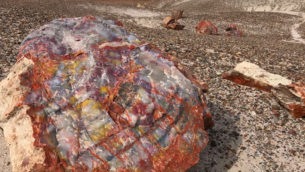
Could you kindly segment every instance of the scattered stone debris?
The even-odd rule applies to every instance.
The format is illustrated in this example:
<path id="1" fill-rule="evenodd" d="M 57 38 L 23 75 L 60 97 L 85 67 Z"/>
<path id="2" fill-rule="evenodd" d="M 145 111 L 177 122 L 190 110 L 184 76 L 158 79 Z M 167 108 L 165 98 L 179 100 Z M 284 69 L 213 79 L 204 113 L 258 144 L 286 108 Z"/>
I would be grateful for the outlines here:
<path id="1" fill-rule="evenodd" d="M 182 30 L 185 26 L 180 24 L 180 23 L 177 22 L 177 20 L 171 17 L 167 17 L 163 20 L 162 25 L 162 26 L 168 29 L 178 30 Z"/>
<path id="2" fill-rule="evenodd" d="M 305 117 L 305 84 L 303 83 L 293 83 L 295 84 L 285 85 L 281 85 L 277 88 L 272 89 L 271 91 L 273 96 L 276 97 L 276 98 L 280 104 L 290 111 L 292 115 L 296 118 L 298 118 Z"/>
<path id="3" fill-rule="evenodd" d="M 0 82 L 1 91 L 0 122 L 4 124 L 4 133 L 10 149 L 13 172 L 22 171 L 159 171 L 167 171 L 173 169 L 180 171 L 184 171 L 199 161 L 199 153 L 207 146 L 208 136 L 205 130 L 213 125 L 204 97 L 201 84 L 186 71 L 182 69 L 177 59 L 162 52 L 157 48 L 149 44 L 141 43 L 134 35 L 127 32 L 115 22 L 91 16 L 81 18 L 64 18 L 53 21 L 28 35 L 22 43 L 17 62 L 6 79 Z"/>
<path id="4" fill-rule="evenodd" d="M 171 17 L 176 20 L 178 20 L 182 18 L 183 16 L 183 12 L 185 11 L 181 10 L 173 10 L 171 13 Z"/>
<path id="5" fill-rule="evenodd" d="M 140 3 L 137 3 L 136 7 L 139 8 L 143 8 L 144 10 L 145 6 Z"/>
<path id="6" fill-rule="evenodd" d="M 241 37 L 243 35 L 243 31 L 239 29 L 238 29 L 236 24 L 230 24 L 227 28 L 226 26 L 225 32 L 226 30 L 226 35 L 231 36 L 236 36 Z"/>
<path id="7" fill-rule="evenodd" d="M 211 23 L 211 22 L 207 20 L 202 20 L 204 21 L 199 22 L 197 26 L 196 27 L 196 32 L 199 34 L 216 35 L 217 35 L 218 31 L 217 32 L 217 27 Z"/>
<path id="8" fill-rule="evenodd" d="M 292 115 L 296 118 L 305 117 L 305 83 L 294 83 L 290 80 L 286 78 L 279 75 L 273 74 L 268 72 L 256 65 L 248 62 L 242 62 L 237 65 L 232 71 L 227 72 L 223 74 L 223 78 L 230 80 L 238 84 L 243 85 L 254 87 L 263 91 L 269 92 L 281 105 L 291 112 Z"/>

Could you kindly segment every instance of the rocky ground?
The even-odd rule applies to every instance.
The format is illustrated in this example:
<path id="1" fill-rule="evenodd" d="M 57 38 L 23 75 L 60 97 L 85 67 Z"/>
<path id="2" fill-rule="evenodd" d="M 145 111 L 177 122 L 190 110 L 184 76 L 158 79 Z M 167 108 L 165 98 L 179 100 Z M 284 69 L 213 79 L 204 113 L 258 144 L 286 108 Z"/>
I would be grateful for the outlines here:
<path id="1" fill-rule="evenodd" d="M 207 82 L 210 90 L 207 94 L 208 104 L 216 124 L 214 128 L 209 131 L 210 142 L 206 149 L 201 153 L 199 163 L 188 171 L 305 171 L 305 119 L 294 119 L 281 107 L 276 104 L 265 93 L 246 87 L 237 85 L 222 79 L 221 74 L 233 68 L 236 64 L 245 60 L 256 64 L 270 72 L 285 76 L 295 81 L 305 81 L 305 44 L 294 43 L 290 31 L 292 25 L 301 21 L 301 17 L 285 14 L 262 12 L 249 12 L 242 10 L 242 6 L 237 3 L 231 4 L 223 2 L 203 0 L 192 3 L 188 1 L 166 1 L 156 2 L 139 0 L 122 3 L 118 0 L 106 1 L 108 6 L 102 5 L 105 1 L 61 1 L 57 0 L 50 2 L 43 0 L 12 1 L 4 0 L 0 5 L 0 80 L 4 78 L 10 68 L 15 62 L 15 57 L 22 39 L 30 32 L 47 22 L 56 18 L 80 16 L 89 14 L 101 16 L 107 19 L 120 19 L 127 30 L 134 33 L 142 40 L 154 44 L 163 50 L 181 59 L 183 65 L 191 70 L 199 80 Z M 165 30 L 160 25 L 162 20 L 172 8 L 185 8 L 185 17 L 179 21 L 187 26 L 183 31 Z M 197 35 L 194 31 L 196 23 L 203 19 L 210 19 L 218 28 L 221 35 L 213 36 L 207 36 Z M 10 171 L 9 153 L 3 144 L 3 138 L 0 133 L 0 165 L 1 171 Z M 230 23 L 236 23 L 245 33 L 244 37 L 229 37 L 222 35 L 224 27 Z M 305 38 L 305 24 L 299 27 L 299 33 Z M 279 114 L 274 114 L 271 110 L 275 110 Z"/>
<path id="2" fill-rule="evenodd" d="M 305 24 L 304 22 L 301 26 L 300 24 L 300 32 L 303 38 L 304 36 L 305 38 Z"/>

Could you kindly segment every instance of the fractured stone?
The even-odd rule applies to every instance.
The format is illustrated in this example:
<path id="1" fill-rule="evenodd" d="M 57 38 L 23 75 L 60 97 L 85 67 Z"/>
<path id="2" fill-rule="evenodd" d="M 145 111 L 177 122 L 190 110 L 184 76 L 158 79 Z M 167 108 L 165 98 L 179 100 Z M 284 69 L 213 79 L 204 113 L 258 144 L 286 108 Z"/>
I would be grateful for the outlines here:
<path id="1" fill-rule="evenodd" d="M 243 62 L 236 65 L 234 69 L 228 72 L 223 73 L 223 78 L 234 82 L 238 84 L 252 87 L 268 92 L 273 95 L 274 98 L 291 113 L 294 117 L 299 118 L 305 116 L 305 83 L 294 83 L 290 80 L 286 78 L 279 75 L 270 73 L 256 65 L 252 63 L 247 62 Z"/>

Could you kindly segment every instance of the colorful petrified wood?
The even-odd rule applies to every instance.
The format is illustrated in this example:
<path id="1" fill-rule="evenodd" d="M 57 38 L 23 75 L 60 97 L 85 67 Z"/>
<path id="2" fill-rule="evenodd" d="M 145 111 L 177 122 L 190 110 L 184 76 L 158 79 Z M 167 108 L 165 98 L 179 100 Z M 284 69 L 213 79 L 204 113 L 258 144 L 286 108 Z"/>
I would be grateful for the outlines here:
<path id="1" fill-rule="evenodd" d="M 200 34 L 211 35 L 216 35 L 218 34 L 218 30 L 216 26 L 211 23 L 211 22 L 207 20 L 203 20 L 201 21 L 197 24 L 197 25 L 195 29 L 196 29 L 196 33 Z"/>
<path id="2" fill-rule="evenodd" d="M 212 123 L 199 83 L 180 66 L 174 58 L 162 52 L 154 46 L 140 42 L 135 36 L 127 32 L 114 22 L 91 16 L 81 18 L 68 18 L 55 20 L 28 35 L 23 43 L 18 57 L 19 61 L 25 58 L 32 60 L 35 66 L 20 76 L 21 84 L 31 89 L 24 96 L 21 105 L 25 105 L 30 107 L 27 113 L 31 118 L 33 127 L 34 145 L 44 150 L 46 159 L 43 164 L 37 164 L 33 167 L 34 171 L 70 170 L 75 171 L 182 171 L 187 169 L 198 162 L 199 154 L 205 147 L 209 140 L 204 126 Z M 205 124 L 203 119 L 207 119 Z"/>

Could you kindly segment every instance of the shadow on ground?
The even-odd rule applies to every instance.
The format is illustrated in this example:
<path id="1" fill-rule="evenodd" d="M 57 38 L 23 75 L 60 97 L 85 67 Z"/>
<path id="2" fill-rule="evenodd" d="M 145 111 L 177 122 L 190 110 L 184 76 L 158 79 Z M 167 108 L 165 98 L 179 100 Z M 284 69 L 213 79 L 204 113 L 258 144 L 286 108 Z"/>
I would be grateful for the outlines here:
<path id="1" fill-rule="evenodd" d="M 239 123 L 239 116 L 234 115 L 222 108 L 215 104 L 208 102 L 208 105 L 212 114 L 213 114 L 213 119 L 215 123 L 215 127 L 208 131 L 209 135 L 210 141 L 206 148 L 200 153 L 200 159 L 197 165 L 194 166 L 186 172 L 219 172 L 228 171 L 234 164 L 237 160 L 237 156 L 236 153 L 242 141 L 239 128 L 237 127 Z"/>

